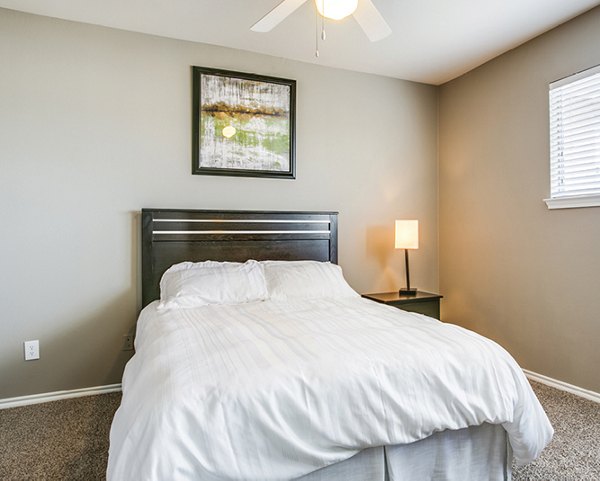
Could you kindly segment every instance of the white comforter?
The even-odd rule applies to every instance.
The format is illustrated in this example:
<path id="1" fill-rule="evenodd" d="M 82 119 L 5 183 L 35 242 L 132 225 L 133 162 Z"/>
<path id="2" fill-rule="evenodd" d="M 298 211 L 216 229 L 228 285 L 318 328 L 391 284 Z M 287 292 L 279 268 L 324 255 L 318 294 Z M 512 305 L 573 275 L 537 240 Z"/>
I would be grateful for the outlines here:
<path id="1" fill-rule="evenodd" d="M 108 481 L 225 480 L 288 480 L 349 457 L 366 447 L 410 443 L 444 429 L 458 429 L 483 423 L 502 424 L 507 431 L 517 462 L 524 463 L 536 458 L 550 440 L 553 431 L 545 414 L 518 365 L 507 352 L 493 342 L 463 328 L 358 298 L 338 300 L 319 300 L 290 303 L 260 302 L 235 306 L 211 306 L 158 313 L 154 302 L 139 315 L 135 355 L 127 365 L 123 380 L 123 399 L 111 429 L 108 471 Z"/>

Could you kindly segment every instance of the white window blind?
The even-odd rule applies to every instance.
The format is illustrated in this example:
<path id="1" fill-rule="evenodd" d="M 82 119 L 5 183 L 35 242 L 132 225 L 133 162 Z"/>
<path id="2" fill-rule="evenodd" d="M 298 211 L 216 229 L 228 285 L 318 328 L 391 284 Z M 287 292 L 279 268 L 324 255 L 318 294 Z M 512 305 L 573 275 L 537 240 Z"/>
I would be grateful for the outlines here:
<path id="1" fill-rule="evenodd" d="M 549 100 L 550 114 L 550 156 L 551 192 L 550 199 L 546 199 L 549 208 L 581 207 L 600 206 L 600 65 L 550 84 Z"/>

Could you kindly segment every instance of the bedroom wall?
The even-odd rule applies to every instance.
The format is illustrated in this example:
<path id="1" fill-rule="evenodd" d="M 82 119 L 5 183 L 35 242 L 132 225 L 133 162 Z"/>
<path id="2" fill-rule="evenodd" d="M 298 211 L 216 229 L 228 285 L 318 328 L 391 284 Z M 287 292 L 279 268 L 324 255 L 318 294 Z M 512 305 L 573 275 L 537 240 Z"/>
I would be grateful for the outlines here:
<path id="1" fill-rule="evenodd" d="M 600 7 L 589 12 L 441 87 L 440 92 L 440 290 L 444 295 L 443 316 L 446 321 L 461 324 L 496 340 L 513 354 L 524 368 L 600 393 L 600 348 L 600 207 L 549 211 L 543 201 L 549 194 L 548 83 L 600 63 Z"/>
<path id="2" fill-rule="evenodd" d="M 402 253 L 393 251 L 393 219 L 418 218 L 421 222 L 421 248 L 411 256 L 412 283 L 424 289 L 437 291 L 437 93 L 435 87 L 211 46 L 178 41 L 0 10 L 0 214 L 2 219 L 0 285 L 2 312 L 0 316 L 0 398 L 118 383 L 130 353 L 120 351 L 122 338 L 134 325 L 140 300 L 139 275 L 139 211 L 142 207 L 322 210 L 340 211 L 340 262 L 351 285 L 361 293 L 399 288 L 403 274 Z M 233 69 L 296 79 L 298 83 L 297 130 L 297 180 L 196 176 L 190 174 L 191 65 Z M 33 338 L 41 341 L 41 360 L 24 363 L 22 342 Z"/>

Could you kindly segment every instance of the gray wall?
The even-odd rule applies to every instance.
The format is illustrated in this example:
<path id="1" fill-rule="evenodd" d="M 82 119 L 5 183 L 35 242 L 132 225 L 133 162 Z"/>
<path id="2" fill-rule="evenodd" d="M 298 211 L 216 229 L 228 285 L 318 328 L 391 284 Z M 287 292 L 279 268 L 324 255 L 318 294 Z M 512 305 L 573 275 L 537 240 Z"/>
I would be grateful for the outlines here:
<path id="1" fill-rule="evenodd" d="M 0 10 L 0 216 L 2 223 L 0 241 L 0 398 L 119 382 L 128 354 L 120 351 L 122 336 L 134 326 L 139 302 L 139 221 L 137 213 L 142 207 L 331 210 L 340 211 L 340 262 L 352 286 L 360 292 L 399 288 L 403 274 L 402 253 L 393 251 L 393 219 L 418 218 L 421 222 L 421 247 L 411 258 L 414 284 L 424 289 L 437 290 L 437 94 L 436 87 L 322 67 L 239 51 L 137 34 Z M 297 180 L 194 176 L 190 174 L 191 65 L 218 67 L 291 78 L 298 80 L 297 145 Z M 40 339 L 41 360 L 23 362 L 23 340 Z"/>
<path id="2" fill-rule="evenodd" d="M 600 386 L 600 208 L 549 210 L 541 200 L 549 195 L 548 83 L 600 63 L 600 7 L 591 11 L 441 87 L 440 92 L 440 178 L 440 288 L 444 295 L 443 316 L 445 320 L 466 326 L 498 341 L 527 369 L 598 392 Z"/>

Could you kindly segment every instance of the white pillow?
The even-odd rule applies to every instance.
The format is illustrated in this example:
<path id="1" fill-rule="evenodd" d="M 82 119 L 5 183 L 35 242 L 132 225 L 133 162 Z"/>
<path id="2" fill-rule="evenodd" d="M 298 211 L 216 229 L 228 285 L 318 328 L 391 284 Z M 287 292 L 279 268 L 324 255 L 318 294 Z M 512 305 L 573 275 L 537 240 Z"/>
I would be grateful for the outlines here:
<path id="1" fill-rule="evenodd" d="M 339 298 L 359 296 L 348 284 L 344 278 L 341 267 L 329 262 L 305 261 L 262 261 L 270 299 L 272 300 L 283 301 L 298 299 Z"/>
<path id="2" fill-rule="evenodd" d="M 199 263 L 184 262 L 171 267 L 163 274 L 160 283 L 161 300 L 157 309 L 163 310 L 175 308 L 191 308 L 214 304 L 237 304 L 263 300 L 269 297 L 262 265 L 256 261 L 250 260 L 245 263 L 221 262 L 208 261 Z"/>

